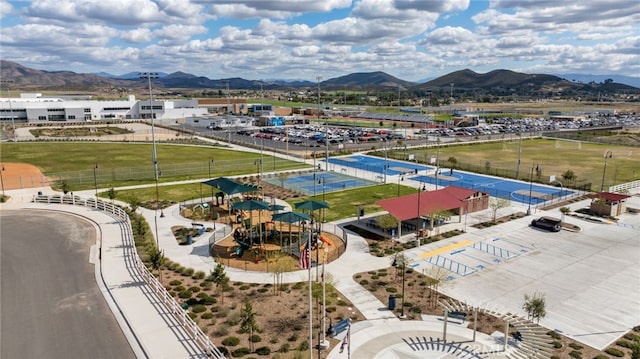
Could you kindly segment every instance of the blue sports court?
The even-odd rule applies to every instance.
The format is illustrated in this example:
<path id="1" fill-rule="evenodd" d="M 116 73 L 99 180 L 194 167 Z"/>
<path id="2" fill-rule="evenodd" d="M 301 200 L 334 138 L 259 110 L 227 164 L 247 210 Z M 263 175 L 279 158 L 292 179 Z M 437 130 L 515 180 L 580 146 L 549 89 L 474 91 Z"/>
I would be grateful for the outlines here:
<path id="1" fill-rule="evenodd" d="M 307 195 L 316 195 L 320 194 L 366 186 L 376 185 L 377 183 L 372 181 L 331 172 L 317 172 L 287 177 L 284 181 L 278 178 L 269 178 L 264 181 L 279 186 L 284 185 L 285 188 L 289 188 L 303 193 Z"/>
<path id="2" fill-rule="evenodd" d="M 408 178 L 414 181 L 435 185 L 439 188 L 451 185 L 486 192 L 492 196 L 531 205 L 537 205 L 547 201 L 571 195 L 574 191 L 556 187 L 501 178 L 470 173 L 441 168 L 436 175 L 434 171 L 435 167 L 422 164 L 362 155 L 355 155 L 346 157 L 330 158 L 329 162 L 338 166 L 354 168 L 381 174 L 385 174 L 385 163 L 387 166 L 386 175 L 416 174 L 420 171 L 431 171 L 428 175 L 415 175 Z"/>
<path id="3" fill-rule="evenodd" d="M 429 170 L 435 168 L 426 165 L 389 159 L 362 155 L 354 155 L 352 156 L 333 158 L 329 158 L 329 162 L 337 166 L 349 167 L 371 172 L 382 174 L 385 174 L 385 164 L 386 166 L 386 174 L 391 176 L 412 173 L 416 173 L 419 171 Z"/>

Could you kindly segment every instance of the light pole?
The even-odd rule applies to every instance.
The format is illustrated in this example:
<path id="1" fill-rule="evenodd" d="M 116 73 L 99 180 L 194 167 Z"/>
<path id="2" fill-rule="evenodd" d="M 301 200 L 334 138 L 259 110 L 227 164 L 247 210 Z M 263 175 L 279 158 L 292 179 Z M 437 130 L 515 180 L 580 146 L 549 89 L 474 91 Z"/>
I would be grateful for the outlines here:
<path id="1" fill-rule="evenodd" d="M 139 78 L 146 78 L 148 82 L 149 96 L 149 110 L 151 121 L 152 143 L 152 160 L 154 173 L 155 189 L 156 202 L 154 218 L 155 225 L 156 239 L 156 246 L 159 250 L 159 242 L 157 222 L 157 211 L 160 206 L 159 199 L 159 195 L 158 180 L 159 175 L 157 155 L 156 147 L 155 134 L 155 118 L 153 110 L 153 96 L 151 82 L 151 78 L 158 78 L 159 74 L 155 72 L 145 72 L 139 74 Z M 160 208 L 160 218 L 164 217 L 164 214 L 162 208 Z"/>
<path id="2" fill-rule="evenodd" d="M 406 259 L 402 253 L 399 261 L 403 263 L 399 263 L 397 256 L 397 254 L 394 258 L 392 265 L 392 267 L 401 268 L 402 270 L 402 294 L 401 309 L 401 313 L 400 318 L 405 318 L 404 310 L 405 296 L 405 275 L 406 269 L 405 265 L 406 263 Z"/>
<path id="3" fill-rule="evenodd" d="M 419 187 L 418 188 L 418 196 L 417 207 L 416 228 L 416 239 L 418 246 L 419 248 L 420 246 L 420 230 L 422 226 L 421 215 L 420 207 L 421 195 L 422 191 L 426 190 L 426 186 L 421 183 Z"/>
<path id="4" fill-rule="evenodd" d="M 539 168 L 539 167 L 537 163 L 533 165 L 532 164 L 530 175 L 530 186 L 529 190 L 528 203 L 527 216 L 530 215 L 531 215 L 531 209 L 532 189 L 532 183 L 534 167 L 538 172 Z"/>
<path id="5" fill-rule="evenodd" d="M 5 191 L 4 182 L 2 174 L 3 171 L 5 171 L 5 168 L 3 164 L 0 169 L 0 181 L 2 188 L 1 186 L 2 191 L 2 195 L 4 198 L 5 194 Z"/>
<path id="6" fill-rule="evenodd" d="M 97 173 L 98 165 L 96 162 L 93 169 L 94 181 L 95 196 L 97 199 Z"/>
<path id="7" fill-rule="evenodd" d="M 326 332 L 327 334 L 326 325 L 326 289 L 325 266 L 329 252 L 329 248 L 325 246 L 324 249 L 324 256 L 322 272 L 322 331 L 322 339 L 320 347 L 321 349 L 325 349 L 329 347 L 329 343 L 326 339 Z"/>
<path id="8" fill-rule="evenodd" d="M 2 80 L 3 83 L 7 84 L 7 90 L 9 107 L 11 120 L 13 135 L 13 143 L 17 142 L 16 132 L 14 114 L 12 107 L 11 95 L 10 91 L 9 84 L 14 82 L 14 80 Z"/>
<path id="9" fill-rule="evenodd" d="M 606 172 L 607 160 L 610 158 L 612 158 L 612 152 L 611 150 L 607 150 L 605 153 L 604 158 L 604 162 L 603 175 L 602 179 L 601 190 L 599 191 L 603 192 L 604 191 L 605 177 Z"/>

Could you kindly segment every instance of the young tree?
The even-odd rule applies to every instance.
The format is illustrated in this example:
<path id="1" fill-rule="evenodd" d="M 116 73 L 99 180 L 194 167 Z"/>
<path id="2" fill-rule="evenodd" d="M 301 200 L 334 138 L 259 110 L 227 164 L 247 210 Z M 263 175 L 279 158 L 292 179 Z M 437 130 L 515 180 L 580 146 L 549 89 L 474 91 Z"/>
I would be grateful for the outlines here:
<path id="1" fill-rule="evenodd" d="M 128 198 L 128 201 L 132 212 L 136 212 L 136 210 L 140 207 L 141 203 L 141 200 L 134 194 Z"/>
<path id="2" fill-rule="evenodd" d="M 562 215 L 561 216 L 561 222 L 564 222 L 565 216 L 571 211 L 570 208 L 565 206 L 566 207 L 562 207 L 559 209 Z"/>
<path id="3" fill-rule="evenodd" d="M 575 173 L 571 170 L 566 170 L 561 176 L 565 181 L 572 182 L 575 184 L 577 177 Z"/>
<path id="4" fill-rule="evenodd" d="M 280 174 L 279 172 L 277 176 L 280 181 L 281 185 L 281 187 L 285 188 L 285 182 L 289 176 L 289 174 L 285 172 L 281 172 Z"/>
<path id="5" fill-rule="evenodd" d="M 491 208 L 493 216 L 493 220 L 495 223 L 497 215 L 497 211 L 501 208 L 509 207 L 510 203 L 511 202 L 507 199 L 494 197 L 491 197 L 489 201 L 489 208 Z"/>
<path id="6" fill-rule="evenodd" d="M 162 284 L 162 266 L 163 266 L 166 259 L 163 252 L 154 247 L 153 251 L 151 252 L 149 260 L 153 269 L 158 272 L 158 278 L 161 284 Z"/>
<path id="7" fill-rule="evenodd" d="M 454 170 L 458 162 L 457 158 L 453 156 L 450 156 L 447 160 L 447 162 L 449 162 L 451 168 Z"/>
<path id="8" fill-rule="evenodd" d="M 108 190 L 107 194 L 109 199 L 112 201 L 116 198 L 116 194 L 117 194 L 116 190 L 112 187 Z"/>
<path id="9" fill-rule="evenodd" d="M 245 299 L 245 304 L 244 308 L 240 311 L 240 325 L 241 331 L 245 333 L 249 332 L 250 338 L 249 342 L 251 352 L 255 351 L 254 350 L 254 346 L 252 338 L 254 331 L 259 329 L 256 322 L 256 314 L 253 310 L 252 305 L 247 296 Z"/>
<path id="10" fill-rule="evenodd" d="M 229 279 L 226 275 L 223 264 L 218 262 L 216 266 L 210 275 L 211 281 L 216 284 L 216 289 L 220 291 L 221 303 L 222 303 L 224 298 L 223 293 L 225 288 L 229 281 Z"/>
<path id="11" fill-rule="evenodd" d="M 386 237 L 386 233 L 390 230 L 388 229 L 397 228 L 398 224 L 398 222 L 396 218 L 389 214 L 384 214 L 386 215 L 378 216 L 375 220 L 377 225 L 384 230 Z"/>
<path id="12" fill-rule="evenodd" d="M 536 292 L 532 295 L 526 294 L 524 296 L 524 303 L 522 308 L 527 312 L 527 318 L 534 320 L 538 323 L 540 319 L 544 318 L 546 315 L 546 306 L 545 297 L 543 293 Z"/>
<path id="13" fill-rule="evenodd" d="M 444 268 L 437 266 L 433 266 L 426 274 L 428 278 L 427 283 L 429 287 L 430 292 L 430 296 L 428 298 L 428 304 L 432 307 L 438 306 L 437 305 L 439 297 L 439 288 L 448 283 L 447 278 L 449 276 L 448 272 Z"/>

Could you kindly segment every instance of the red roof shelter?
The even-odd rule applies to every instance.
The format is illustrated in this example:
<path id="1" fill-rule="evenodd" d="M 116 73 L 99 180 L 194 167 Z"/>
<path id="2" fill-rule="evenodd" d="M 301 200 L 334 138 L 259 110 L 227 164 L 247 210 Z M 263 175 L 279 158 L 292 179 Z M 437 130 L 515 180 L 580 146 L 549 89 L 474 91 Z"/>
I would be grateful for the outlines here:
<path id="1" fill-rule="evenodd" d="M 380 205 L 383 209 L 400 221 L 417 218 L 419 216 L 428 216 L 439 212 L 448 211 L 461 215 L 466 212 L 473 212 L 488 208 L 488 202 L 489 194 L 487 193 L 455 186 L 449 186 L 438 190 L 424 192 L 393 198 L 377 201 L 376 204 Z"/>

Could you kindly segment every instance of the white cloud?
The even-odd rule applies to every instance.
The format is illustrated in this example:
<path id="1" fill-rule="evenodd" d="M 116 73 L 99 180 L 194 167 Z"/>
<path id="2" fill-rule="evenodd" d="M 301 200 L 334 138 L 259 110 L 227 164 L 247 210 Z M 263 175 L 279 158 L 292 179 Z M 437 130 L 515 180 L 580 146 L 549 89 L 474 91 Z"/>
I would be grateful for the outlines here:
<path id="1" fill-rule="evenodd" d="M 119 36 L 123 41 L 131 43 L 143 43 L 148 42 L 152 40 L 153 36 L 151 32 L 148 28 L 139 28 L 131 30 L 125 31 L 120 32 Z"/>
<path id="2" fill-rule="evenodd" d="M 0 2 L 0 19 L 3 18 L 4 18 L 15 11 L 13 7 L 9 2 L 3 0 L 1 1 Z"/>
<path id="3" fill-rule="evenodd" d="M 320 1 L 316 0 L 218 0 L 211 6 L 210 13 L 215 16 L 220 17 L 228 17 L 241 19 L 258 18 L 263 18 L 267 17 L 272 18 L 281 19 L 293 17 L 308 12 L 329 12 L 336 9 L 346 8 L 351 6 L 351 0 L 324 0 Z"/>
<path id="4" fill-rule="evenodd" d="M 207 31 L 206 27 L 199 25 L 169 25 L 153 31 L 153 35 L 158 38 L 161 39 L 160 44 L 169 46 L 172 45 L 181 44 L 189 40 L 193 35 L 197 34 L 206 33 Z"/>

